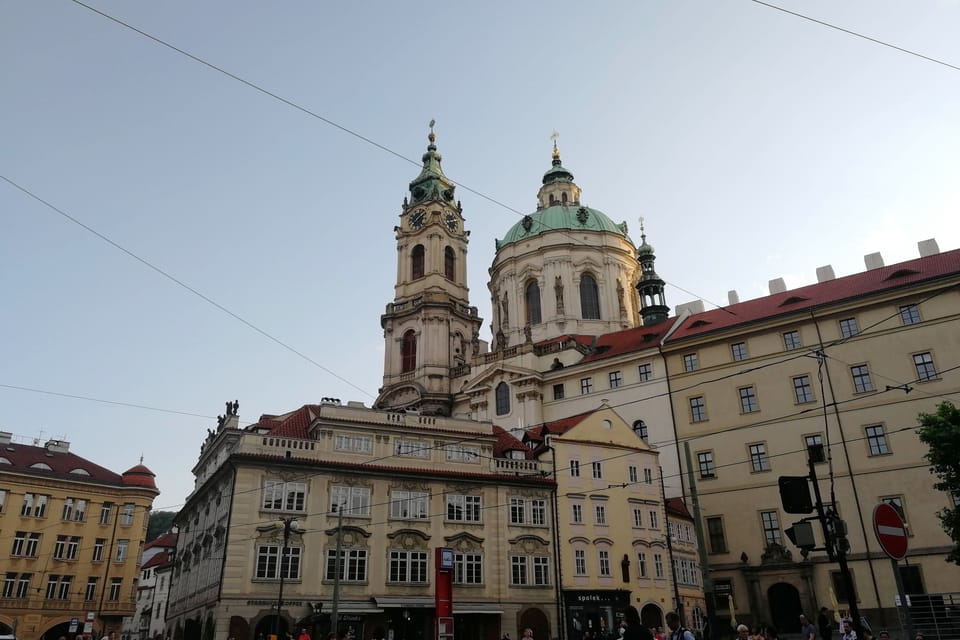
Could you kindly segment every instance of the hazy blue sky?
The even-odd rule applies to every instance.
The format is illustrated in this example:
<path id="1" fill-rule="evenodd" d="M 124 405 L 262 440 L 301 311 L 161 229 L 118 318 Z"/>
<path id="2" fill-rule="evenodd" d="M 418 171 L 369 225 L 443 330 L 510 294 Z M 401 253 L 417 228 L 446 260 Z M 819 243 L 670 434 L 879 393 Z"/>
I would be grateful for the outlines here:
<path id="1" fill-rule="evenodd" d="M 533 210 L 541 175 L 550 165 L 550 132 L 558 129 L 564 163 L 575 175 L 585 203 L 629 224 L 635 241 L 642 215 L 673 305 L 698 297 L 723 304 L 730 288 L 746 299 L 764 294 L 768 279 L 783 276 L 791 288 L 815 281 L 815 267 L 830 263 L 840 276 L 863 270 L 862 254 L 881 250 L 888 264 L 916 256 L 916 241 L 936 236 L 942 250 L 960 247 L 960 73 L 744 0 L 584 2 L 145 2 L 90 0 L 98 8 L 418 161 L 426 143 L 426 123 L 433 117 L 448 176 L 524 212 Z M 242 421 L 332 397 L 370 402 L 381 383 L 383 342 L 378 317 L 393 296 L 396 258 L 393 228 L 416 167 L 182 56 L 68 0 L 0 1 L 0 173 L 331 369 L 364 393 L 282 348 L 12 187 L 0 181 L 0 383 L 199 414 L 205 418 L 120 407 L 0 387 L 0 428 L 22 436 L 65 437 L 75 452 L 120 472 L 136 463 L 142 453 L 163 491 L 154 507 L 176 509 L 189 491 L 200 443 L 228 399 L 239 398 Z M 944 0 L 781 1 L 781 5 L 960 66 L 960 2 Z M 486 275 L 495 243 L 519 216 L 460 188 L 471 239 L 469 268 L 472 299 L 490 327 Z"/>

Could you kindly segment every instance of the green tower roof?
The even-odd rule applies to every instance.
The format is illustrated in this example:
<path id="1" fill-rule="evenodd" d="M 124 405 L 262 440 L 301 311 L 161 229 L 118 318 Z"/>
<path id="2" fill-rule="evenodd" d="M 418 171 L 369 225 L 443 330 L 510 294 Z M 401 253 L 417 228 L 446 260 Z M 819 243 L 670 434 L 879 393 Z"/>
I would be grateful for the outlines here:
<path id="1" fill-rule="evenodd" d="M 531 238 L 550 231 L 566 231 L 571 232 L 587 230 L 609 232 L 628 238 L 626 222 L 615 224 L 607 215 L 596 209 L 574 205 L 553 205 L 526 216 L 510 228 L 502 240 L 496 240 L 496 248 L 499 249 L 509 244 Z"/>

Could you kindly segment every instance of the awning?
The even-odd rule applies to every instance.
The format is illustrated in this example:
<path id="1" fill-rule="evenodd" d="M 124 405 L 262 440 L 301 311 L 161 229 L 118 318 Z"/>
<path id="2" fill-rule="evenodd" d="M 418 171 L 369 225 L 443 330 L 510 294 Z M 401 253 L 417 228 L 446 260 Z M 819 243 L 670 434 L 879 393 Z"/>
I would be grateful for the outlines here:
<path id="1" fill-rule="evenodd" d="M 401 596 L 377 596 L 373 598 L 378 607 L 391 608 L 431 608 L 435 606 L 435 599 L 431 597 Z"/>
<path id="2" fill-rule="evenodd" d="M 454 615 L 475 614 L 480 614 L 501 615 L 504 613 L 500 604 L 490 603 L 454 603 L 453 610 Z"/>

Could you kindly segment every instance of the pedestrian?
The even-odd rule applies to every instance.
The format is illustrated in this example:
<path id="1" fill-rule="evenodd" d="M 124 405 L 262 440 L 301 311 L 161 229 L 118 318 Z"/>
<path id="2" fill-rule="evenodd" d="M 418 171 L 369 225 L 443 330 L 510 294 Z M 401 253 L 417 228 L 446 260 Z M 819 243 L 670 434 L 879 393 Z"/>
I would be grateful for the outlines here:
<path id="1" fill-rule="evenodd" d="M 817 623 L 821 640 L 832 640 L 833 630 L 833 626 L 829 616 L 827 607 L 820 607 L 820 611 L 818 616 Z"/>
<path id="2" fill-rule="evenodd" d="M 799 615 L 802 640 L 817 640 L 817 631 L 815 626 L 808 620 L 804 614 Z"/>
<path id="3" fill-rule="evenodd" d="M 642 623 L 639 612 L 635 606 L 627 606 L 623 612 L 623 622 L 625 625 L 622 636 L 623 640 L 653 640 L 653 636 L 647 628 Z"/>
<path id="4" fill-rule="evenodd" d="M 689 630 L 682 627 L 679 615 L 675 612 L 671 611 L 666 614 L 666 623 L 671 631 L 670 640 L 696 640 L 694 634 Z"/>
<path id="5" fill-rule="evenodd" d="M 750 633 L 750 629 L 744 624 L 739 624 L 737 627 L 737 636 L 738 640 L 748 640 Z"/>
<path id="6" fill-rule="evenodd" d="M 849 619 L 844 619 L 842 626 L 842 640 L 858 640 L 856 632 L 852 626 L 852 621 Z"/>
<path id="7" fill-rule="evenodd" d="M 523 631 L 522 639 L 525 640 L 533 640 L 533 632 L 531 628 L 525 628 Z"/>
<path id="8" fill-rule="evenodd" d="M 311 637 L 307 631 L 306 628 L 301 628 L 300 633 L 299 637 L 298 635 L 298 640 L 311 640 Z"/>

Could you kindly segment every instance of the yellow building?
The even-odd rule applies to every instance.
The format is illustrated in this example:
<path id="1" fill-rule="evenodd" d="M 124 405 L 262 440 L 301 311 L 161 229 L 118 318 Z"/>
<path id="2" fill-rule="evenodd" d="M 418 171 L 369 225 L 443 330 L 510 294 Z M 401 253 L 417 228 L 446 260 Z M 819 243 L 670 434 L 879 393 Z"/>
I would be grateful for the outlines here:
<path id="1" fill-rule="evenodd" d="M 122 619 L 134 613 L 140 551 L 145 538 L 150 509 L 158 493 L 152 472 L 141 464 L 119 474 L 69 452 L 69 442 L 50 440 L 42 446 L 18 443 L 10 433 L 0 432 L 0 571 L 3 581 L 0 593 L 0 634 L 6 626 L 20 638 L 55 637 L 78 631 L 98 634 L 120 630 Z"/>
<path id="2" fill-rule="evenodd" d="M 878 255 L 867 256 L 868 271 L 836 279 L 829 267 L 819 269 L 819 283 L 788 291 L 774 282 L 772 295 L 683 318 L 663 347 L 671 387 L 678 442 L 690 446 L 695 485 L 699 493 L 711 571 L 717 587 L 720 614 L 727 613 L 726 594 L 732 594 L 738 621 L 772 623 L 783 631 L 795 632 L 797 616 L 831 606 L 831 588 L 844 610 L 849 597 L 839 578 L 838 567 L 817 550 L 804 557 L 784 538 L 784 529 L 802 517 L 782 511 L 777 476 L 805 476 L 808 445 L 825 445 L 829 461 L 815 466 L 825 502 L 833 499 L 849 530 L 850 559 L 860 611 L 876 624 L 895 626 L 895 583 L 891 563 L 881 551 L 872 527 L 872 510 L 881 501 L 894 505 L 908 522 L 910 552 L 899 568 L 907 593 L 953 592 L 960 583 L 960 568 L 943 562 L 950 543 L 935 514 L 950 503 L 950 496 L 935 489 L 916 430 L 918 413 L 934 411 L 937 403 L 955 398 L 960 386 L 956 369 L 960 354 L 960 251 L 938 253 L 933 242 L 921 243 L 922 258 L 884 267 Z"/>

